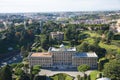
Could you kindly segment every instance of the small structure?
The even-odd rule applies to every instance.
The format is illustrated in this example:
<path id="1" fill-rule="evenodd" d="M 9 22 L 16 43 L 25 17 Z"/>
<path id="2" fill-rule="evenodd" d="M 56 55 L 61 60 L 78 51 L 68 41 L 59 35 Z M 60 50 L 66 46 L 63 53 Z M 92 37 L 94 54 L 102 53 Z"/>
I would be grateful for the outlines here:
<path id="1" fill-rule="evenodd" d="M 60 32 L 59 31 L 55 32 L 51 32 L 50 34 L 53 40 L 54 39 L 62 41 L 64 38 L 64 32 Z"/>

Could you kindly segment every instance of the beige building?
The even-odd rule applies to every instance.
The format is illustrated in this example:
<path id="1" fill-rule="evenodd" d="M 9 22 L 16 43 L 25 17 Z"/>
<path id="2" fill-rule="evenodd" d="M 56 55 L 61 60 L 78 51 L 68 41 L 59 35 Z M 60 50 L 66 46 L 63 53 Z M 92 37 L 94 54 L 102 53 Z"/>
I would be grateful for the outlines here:
<path id="1" fill-rule="evenodd" d="M 50 34 L 53 40 L 54 39 L 59 40 L 63 40 L 64 38 L 64 32 L 60 32 L 59 31 L 55 32 L 51 32 Z"/>
<path id="2" fill-rule="evenodd" d="M 97 57 L 96 53 L 92 52 L 86 53 L 88 52 L 77 52 L 75 47 L 69 48 L 65 48 L 65 47 L 64 45 L 60 45 L 60 48 L 58 48 L 50 47 L 47 53 L 31 53 L 28 57 L 30 65 L 30 66 L 37 65 L 41 65 L 43 67 L 58 67 L 62 66 L 71 67 L 76 67 L 83 64 L 87 64 L 88 65 L 92 68 L 97 68 L 97 61 L 98 57 Z"/>

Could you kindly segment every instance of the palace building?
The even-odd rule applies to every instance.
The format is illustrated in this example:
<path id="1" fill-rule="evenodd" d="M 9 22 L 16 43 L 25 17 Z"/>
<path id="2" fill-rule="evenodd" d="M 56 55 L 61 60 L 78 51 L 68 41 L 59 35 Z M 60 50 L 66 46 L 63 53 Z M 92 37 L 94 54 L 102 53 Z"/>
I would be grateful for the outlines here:
<path id="1" fill-rule="evenodd" d="M 43 67 L 51 67 L 51 68 L 53 67 L 66 66 L 74 68 L 80 65 L 85 64 L 89 65 L 91 68 L 97 68 L 97 63 L 98 57 L 95 52 L 77 52 L 75 47 L 67 48 L 62 44 L 61 46 L 60 44 L 60 48 L 58 48 L 50 47 L 48 50 L 48 52 L 38 52 L 34 53 L 34 52 L 29 54 L 28 58 L 29 60 L 30 66 L 37 65 L 41 65 Z"/>

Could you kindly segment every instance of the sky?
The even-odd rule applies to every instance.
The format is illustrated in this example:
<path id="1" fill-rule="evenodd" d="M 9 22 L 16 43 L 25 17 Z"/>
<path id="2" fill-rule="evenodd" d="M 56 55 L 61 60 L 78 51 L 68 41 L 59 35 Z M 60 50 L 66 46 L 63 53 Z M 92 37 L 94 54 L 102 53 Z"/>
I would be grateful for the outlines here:
<path id="1" fill-rule="evenodd" d="M 120 10 L 120 0 L 0 0 L 0 13 L 9 13 L 24 12 L 53 12 L 68 11 L 101 11 L 105 10 L 103 11 L 108 10 Z"/>

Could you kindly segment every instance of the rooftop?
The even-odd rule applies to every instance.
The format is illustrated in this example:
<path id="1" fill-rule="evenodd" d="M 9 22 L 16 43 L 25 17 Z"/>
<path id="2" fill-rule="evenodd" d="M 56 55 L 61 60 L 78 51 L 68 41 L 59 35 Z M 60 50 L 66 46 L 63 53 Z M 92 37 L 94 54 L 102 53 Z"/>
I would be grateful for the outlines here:
<path id="1" fill-rule="evenodd" d="M 50 46 L 49 51 L 76 51 L 76 48 L 75 47 L 67 48 L 63 48 L 65 47 L 57 48 L 51 47 Z"/>
<path id="2" fill-rule="evenodd" d="M 49 51 L 76 51 L 76 48 L 75 47 L 65 48 L 66 47 L 62 44 L 61 43 L 60 48 L 56 48 L 52 47 L 49 48 Z"/>
<path id="3" fill-rule="evenodd" d="M 98 57 L 95 52 L 80 52 L 82 53 L 78 53 L 73 56 L 75 57 Z"/>
<path id="4" fill-rule="evenodd" d="M 52 55 L 50 53 L 46 52 L 47 53 L 43 52 L 45 53 L 41 52 L 43 53 L 34 53 L 30 56 L 33 57 L 52 57 Z"/>

